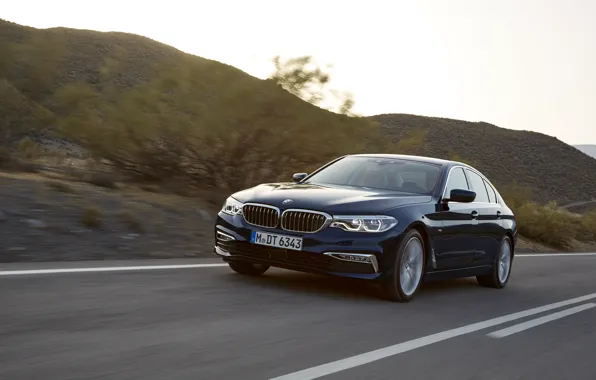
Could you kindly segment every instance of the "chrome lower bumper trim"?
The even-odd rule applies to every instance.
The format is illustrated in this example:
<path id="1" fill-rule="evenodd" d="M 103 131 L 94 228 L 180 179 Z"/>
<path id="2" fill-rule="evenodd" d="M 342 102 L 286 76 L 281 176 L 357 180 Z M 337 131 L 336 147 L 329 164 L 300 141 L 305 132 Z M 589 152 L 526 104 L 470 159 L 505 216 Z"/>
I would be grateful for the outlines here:
<path id="1" fill-rule="evenodd" d="M 218 230 L 217 232 L 216 230 L 216 239 L 223 241 L 229 241 L 236 240 L 234 237 L 230 235 Z"/>
<path id="2" fill-rule="evenodd" d="M 224 249 L 220 248 L 217 244 L 219 242 L 226 242 L 236 240 L 233 236 L 230 235 L 219 230 L 217 230 L 216 233 L 216 244 L 214 248 L 216 254 L 220 256 L 225 256 L 227 257 L 232 255 L 229 252 Z"/>
<path id="3" fill-rule="evenodd" d="M 375 255 L 371 254 L 350 253 L 344 252 L 325 252 L 324 254 L 339 260 L 357 263 L 367 264 L 372 266 L 375 273 L 379 273 L 378 261 Z"/>
<path id="4" fill-rule="evenodd" d="M 225 256 L 227 257 L 232 255 L 228 252 L 224 250 L 217 246 L 215 246 L 215 253 L 220 256 Z"/>

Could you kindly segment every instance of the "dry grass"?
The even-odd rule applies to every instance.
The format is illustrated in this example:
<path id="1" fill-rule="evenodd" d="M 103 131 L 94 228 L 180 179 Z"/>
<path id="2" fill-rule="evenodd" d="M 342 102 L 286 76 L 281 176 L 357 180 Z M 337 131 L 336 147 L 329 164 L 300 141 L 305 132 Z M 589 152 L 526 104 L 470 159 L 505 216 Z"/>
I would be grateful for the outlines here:
<path id="1" fill-rule="evenodd" d="M 75 191 L 73 187 L 67 183 L 61 181 L 51 180 L 53 181 L 48 181 L 46 182 L 46 186 L 56 191 L 62 192 L 65 193 L 75 193 Z"/>

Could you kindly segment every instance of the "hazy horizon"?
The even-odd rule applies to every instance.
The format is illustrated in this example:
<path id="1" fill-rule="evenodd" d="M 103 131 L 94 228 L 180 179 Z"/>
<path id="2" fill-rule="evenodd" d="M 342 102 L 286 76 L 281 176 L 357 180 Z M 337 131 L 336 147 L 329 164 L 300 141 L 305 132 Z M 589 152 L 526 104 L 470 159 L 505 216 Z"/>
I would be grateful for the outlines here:
<path id="1" fill-rule="evenodd" d="M 570 144 L 596 144 L 596 59 L 596 24 L 592 27 L 591 15 L 596 14 L 596 1 L 535 0 L 490 2 L 486 0 L 354 1 L 300 2 L 300 6 L 268 0 L 203 2 L 186 3 L 176 0 L 166 2 L 106 1 L 92 11 L 71 0 L 51 2 L 24 0 L 4 6 L 0 18 L 36 28 L 61 27 L 134 33 L 171 45 L 185 52 L 229 64 L 259 78 L 265 78 L 272 69 L 271 58 L 277 54 L 287 57 L 306 54 L 313 55 L 320 64 L 333 64 L 332 75 L 334 88 L 353 92 L 356 102 L 355 111 L 365 116 L 386 113 L 402 113 L 486 122 L 505 128 L 546 133 Z"/>

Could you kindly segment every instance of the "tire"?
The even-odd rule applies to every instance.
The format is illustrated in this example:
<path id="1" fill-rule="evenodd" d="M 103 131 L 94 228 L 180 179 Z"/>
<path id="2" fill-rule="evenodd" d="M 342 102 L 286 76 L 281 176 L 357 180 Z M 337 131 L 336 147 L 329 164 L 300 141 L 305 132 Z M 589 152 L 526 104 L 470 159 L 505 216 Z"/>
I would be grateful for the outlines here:
<path id="1" fill-rule="evenodd" d="M 511 243 L 511 239 L 506 235 L 501 242 L 499 253 L 496 255 L 491 274 L 482 276 L 476 276 L 477 280 L 480 285 L 485 287 L 499 289 L 504 288 L 507 284 L 511 275 L 511 273 L 513 262 L 513 247 Z"/>
<path id="2" fill-rule="evenodd" d="M 405 236 L 398 248 L 392 273 L 381 285 L 384 298 L 390 301 L 403 303 L 408 302 L 415 296 L 421 286 L 425 271 L 425 247 L 424 240 L 420 233 L 416 230 L 412 228 Z"/>
<path id="3" fill-rule="evenodd" d="M 229 262 L 228 264 L 232 270 L 240 274 L 244 275 L 248 275 L 255 276 L 264 274 L 269 268 L 269 266 L 261 264 L 256 264 L 245 262 Z"/>

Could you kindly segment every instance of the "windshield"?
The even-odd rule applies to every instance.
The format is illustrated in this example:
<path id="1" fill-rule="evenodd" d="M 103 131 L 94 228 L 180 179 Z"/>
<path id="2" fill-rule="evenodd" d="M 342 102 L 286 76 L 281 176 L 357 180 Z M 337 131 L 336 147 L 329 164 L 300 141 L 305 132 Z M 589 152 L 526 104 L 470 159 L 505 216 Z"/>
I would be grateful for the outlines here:
<path id="1" fill-rule="evenodd" d="M 432 193 L 436 184 L 441 169 L 440 165 L 399 159 L 358 156 L 348 156 L 323 169 L 309 178 L 305 183 L 337 185 L 386 190 L 428 195 Z"/>

